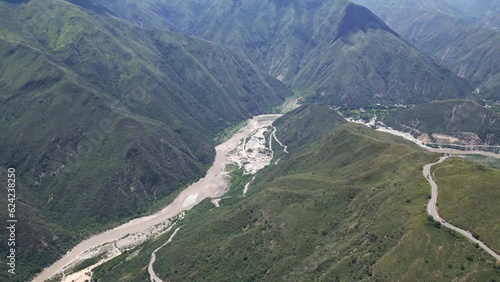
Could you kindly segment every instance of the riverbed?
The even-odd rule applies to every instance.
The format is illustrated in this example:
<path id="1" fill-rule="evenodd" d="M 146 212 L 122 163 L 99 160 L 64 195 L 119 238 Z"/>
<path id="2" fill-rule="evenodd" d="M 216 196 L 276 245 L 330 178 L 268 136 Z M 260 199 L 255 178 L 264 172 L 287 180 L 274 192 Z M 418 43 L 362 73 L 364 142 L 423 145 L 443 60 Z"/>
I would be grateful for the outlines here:
<path id="1" fill-rule="evenodd" d="M 102 233 L 93 236 L 81 242 L 60 259 L 34 278 L 33 282 L 42 282 L 60 273 L 69 265 L 76 261 L 84 259 L 83 255 L 90 250 L 94 250 L 107 243 L 117 241 L 125 237 L 130 238 L 135 238 L 135 235 L 159 225 L 172 220 L 182 213 L 191 209 L 206 198 L 217 198 L 222 196 L 227 190 L 228 176 L 225 170 L 226 165 L 229 159 L 229 153 L 237 147 L 241 140 L 259 129 L 270 126 L 280 115 L 261 115 L 249 120 L 246 126 L 241 129 L 228 140 L 216 147 L 216 155 L 214 163 L 207 172 L 206 176 L 201 179 L 197 182 L 185 188 L 175 199 L 172 203 L 160 211 L 152 215 L 139 218 Z"/>

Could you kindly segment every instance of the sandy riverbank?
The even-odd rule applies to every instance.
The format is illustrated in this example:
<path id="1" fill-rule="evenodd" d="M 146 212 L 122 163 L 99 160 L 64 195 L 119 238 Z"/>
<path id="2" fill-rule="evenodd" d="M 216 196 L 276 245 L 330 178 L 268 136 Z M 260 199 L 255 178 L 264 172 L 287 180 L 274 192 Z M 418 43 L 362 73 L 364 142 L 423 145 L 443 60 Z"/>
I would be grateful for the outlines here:
<path id="1" fill-rule="evenodd" d="M 87 258 L 89 251 L 98 253 L 100 248 L 108 243 L 121 240 L 125 237 L 129 244 L 133 245 L 136 238 L 141 238 L 145 231 L 150 235 L 154 235 L 151 230 L 155 228 L 166 229 L 170 224 L 170 220 L 176 217 L 183 212 L 189 210 L 206 198 L 217 198 L 222 196 L 226 192 L 227 186 L 227 174 L 224 170 L 228 160 L 229 152 L 236 148 L 242 139 L 259 129 L 270 126 L 272 122 L 282 115 L 261 115 L 249 120 L 248 124 L 225 142 L 216 147 L 216 155 L 215 160 L 212 166 L 208 171 L 205 177 L 183 190 L 172 203 L 162 210 L 155 214 L 133 220 L 127 223 L 102 233 L 93 236 L 83 241 L 76 246 L 63 257 L 39 274 L 33 281 L 38 282 L 44 281 L 61 272 L 69 265 L 77 261 Z"/>

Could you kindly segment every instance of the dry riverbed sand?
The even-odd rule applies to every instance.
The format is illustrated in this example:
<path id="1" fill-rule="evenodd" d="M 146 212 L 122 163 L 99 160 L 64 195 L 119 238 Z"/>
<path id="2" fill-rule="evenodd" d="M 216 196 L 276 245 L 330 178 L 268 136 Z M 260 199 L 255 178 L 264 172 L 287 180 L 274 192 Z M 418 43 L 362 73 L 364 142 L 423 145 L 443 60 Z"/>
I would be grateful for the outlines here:
<path id="1" fill-rule="evenodd" d="M 243 168 L 245 174 L 254 174 L 263 168 L 270 164 L 273 156 L 273 151 L 266 147 L 265 133 L 269 132 L 268 128 L 260 128 L 254 132 L 248 137 L 244 138 L 242 142 L 238 145 L 237 149 L 230 154 L 228 161 L 230 163 L 236 164 L 239 168 Z"/>
<path id="2" fill-rule="evenodd" d="M 63 257 L 39 274 L 33 281 L 44 281 L 58 274 L 62 274 L 84 260 L 105 253 L 108 260 L 126 250 L 130 249 L 151 238 L 167 231 L 175 221 L 182 219 L 184 212 L 189 210 L 206 198 L 219 198 L 226 192 L 228 185 L 228 175 L 225 171 L 226 164 L 239 160 L 231 158 L 230 152 L 237 148 L 243 138 L 250 136 L 248 148 L 256 148 L 255 152 L 248 152 L 246 168 L 250 172 L 254 172 L 271 162 L 272 157 L 267 156 L 266 148 L 261 146 L 264 131 L 281 115 L 261 115 L 249 120 L 246 126 L 236 133 L 230 139 L 216 147 L 216 155 L 215 160 L 205 177 L 183 190 L 172 203 L 162 210 L 155 214 L 136 219 L 110 230 L 93 236 L 81 242 L 71 250 Z M 76 281 L 87 276 L 88 270 L 82 272 L 79 277 L 67 276 Z M 73 280 L 64 279 L 68 282 Z"/>

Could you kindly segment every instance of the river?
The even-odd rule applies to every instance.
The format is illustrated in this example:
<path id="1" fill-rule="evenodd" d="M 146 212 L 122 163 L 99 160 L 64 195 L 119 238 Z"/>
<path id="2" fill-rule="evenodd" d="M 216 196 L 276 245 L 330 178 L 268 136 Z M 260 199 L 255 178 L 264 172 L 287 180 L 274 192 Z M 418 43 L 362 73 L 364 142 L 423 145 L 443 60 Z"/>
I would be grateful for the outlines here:
<path id="1" fill-rule="evenodd" d="M 175 199 L 172 203 L 160 211 L 152 215 L 132 220 L 115 228 L 93 236 L 81 242 L 60 259 L 44 270 L 34 278 L 33 282 L 42 282 L 61 272 L 68 265 L 79 259 L 82 254 L 105 243 L 116 241 L 128 235 L 135 234 L 153 227 L 175 217 L 185 211 L 189 210 L 206 198 L 216 198 L 221 196 L 227 191 L 227 174 L 224 172 L 228 157 L 229 152 L 238 146 L 240 140 L 249 135 L 257 129 L 270 126 L 280 115 L 261 115 L 249 120 L 246 126 L 241 129 L 228 140 L 216 147 L 216 156 L 213 164 L 208 171 L 205 177 L 184 189 Z"/>

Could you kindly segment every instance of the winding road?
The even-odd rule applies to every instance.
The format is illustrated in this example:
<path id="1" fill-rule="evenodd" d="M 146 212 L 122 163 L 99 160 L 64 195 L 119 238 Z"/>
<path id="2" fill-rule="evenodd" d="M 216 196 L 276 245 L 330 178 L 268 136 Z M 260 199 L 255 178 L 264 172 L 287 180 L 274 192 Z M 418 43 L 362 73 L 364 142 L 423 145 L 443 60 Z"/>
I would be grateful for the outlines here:
<path id="1" fill-rule="evenodd" d="M 500 261 L 500 256 L 482 242 L 474 237 L 470 232 L 466 231 L 455 226 L 445 221 L 439 214 L 437 206 L 438 190 L 438 186 L 435 182 L 432 175 L 431 170 L 434 165 L 442 163 L 447 160 L 451 156 L 443 156 L 438 162 L 434 163 L 428 164 L 424 167 L 423 172 L 424 175 L 431 186 L 431 198 L 427 206 L 427 210 L 428 214 L 432 216 L 434 220 L 440 222 L 442 226 L 452 230 L 464 236 L 470 240 L 477 244 L 484 250 L 492 256 L 498 261 Z"/>
<path id="2" fill-rule="evenodd" d="M 452 230 L 464 236 L 473 242 L 477 244 L 484 250 L 498 261 L 500 261 L 500 256 L 482 242 L 474 237 L 471 233 L 455 226 L 445 221 L 440 215 L 437 207 L 438 191 L 438 186 L 435 182 L 432 175 L 431 170 L 434 165 L 445 162 L 451 155 L 481 155 L 496 158 L 500 158 L 500 155 L 492 152 L 480 151 L 464 151 L 453 149 L 432 148 L 427 146 L 421 141 L 412 136 L 411 134 L 398 131 L 388 127 L 379 126 L 376 130 L 378 131 L 387 133 L 404 138 L 429 151 L 434 153 L 447 154 L 437 162 L 426 165 L 423 170 L 423 174 L 431 186 L 431 198 L 427 206 L 427 213 L 432 216 L 434 220 L 440 222 L 442 226 Z M 350 122 L 359 123 L 369 126 L 371 125 L 367 123 L 346 119 Z"/>

